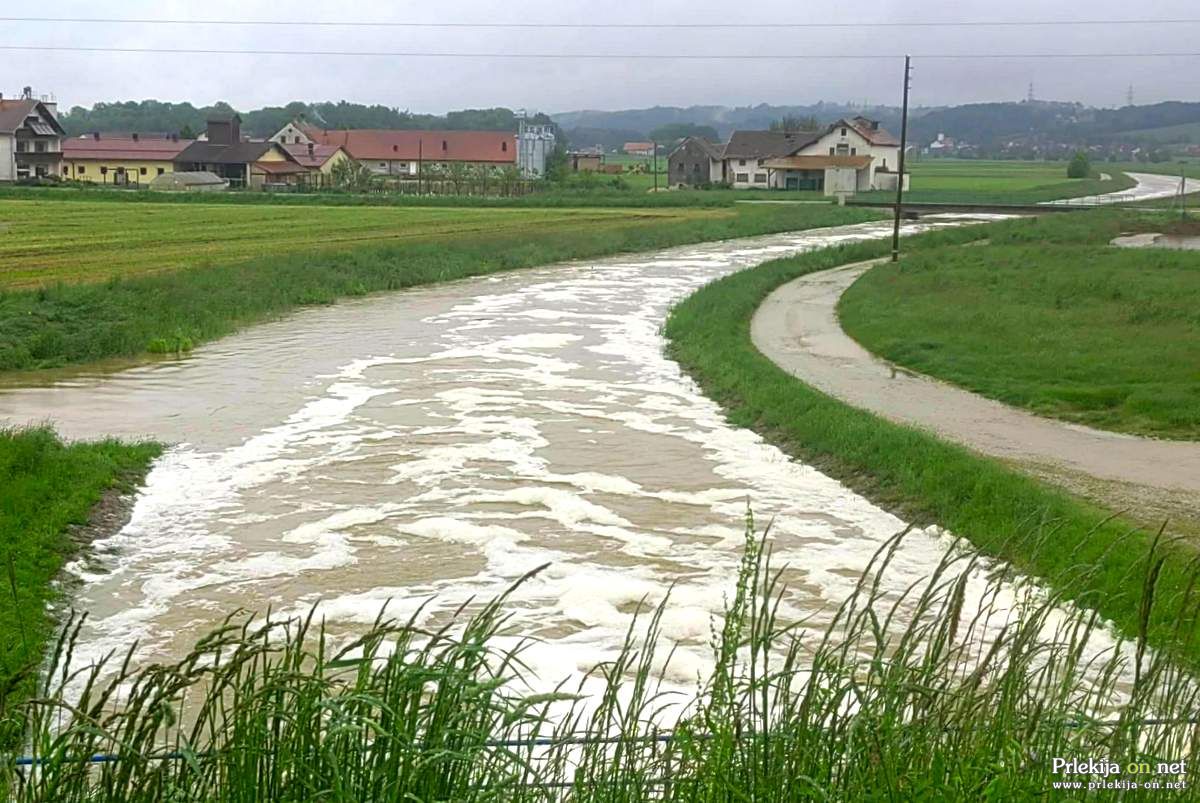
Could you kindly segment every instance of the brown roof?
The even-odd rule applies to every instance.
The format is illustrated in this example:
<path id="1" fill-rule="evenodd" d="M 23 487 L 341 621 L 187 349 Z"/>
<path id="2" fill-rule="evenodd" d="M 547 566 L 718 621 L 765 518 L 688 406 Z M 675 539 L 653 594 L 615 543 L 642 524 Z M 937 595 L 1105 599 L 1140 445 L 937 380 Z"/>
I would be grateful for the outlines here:
<path id="1" fill-rule="evenodd" d="M 49 134 L 57 133 L 61 136 L 65 133 L 53 115 L 50 115 L 41 102 L 35 99 L 13 99 L 8 100 L 0 100 L 0 133 L 13 133 L 24 125 L 25 120 L 39 108 L 44 116 L 54 121 L 53 125 L 54 131 L 44 133 Z"/>
<path id="2" fill-rule="evenodd" d="M 812 155 L 806 156 L 797 156 L 793 155 L 771 159 L 763 163 L 764 167 L 775 169 L 813 170 L 829 168 L 852 168 L 858 170 L 869 167 L 874 158 L 869 155 L 841 156 Z"/>
<path id="3" fill-rule="evenodd" d="M 318 132 L 314 139 L 323 145 L 341 145 L 351 157 L 360 160 L 395 160 L 414 161 L 419 158 L 429 161 L 485 162 L 510 164 L 516 162 L 516 139 L 513 133 L 505 131 L 380 130 L 376 129 L 356 129 L 352 130 Z"/>
<path id="4" fill-rule="evenodd" d="M 307 172 L 307 168 L 293 161 L 259 161 L 253 163 L 253 169 L 261 171 L 265 173 L 277 175 L 282 174 L 294 174 Z"/>
<path id="5" fill-rule="evenodd" d="M 311 155 L 307 144 L 284 144 L 284 149 L 298 162 L 307 168 L 320 168 L 342 148 L 338 145 L 313 144 Z"/>
<path id="6" fill-rule="evenodd" d="M 696 144 L 711 160 L 720 160 L 722 157 L 723 144 L 713 143 L 704 138 L 692 136 L 686 138 L 671 152 L 670 156 L 673 156 L 677 151 L 691 143 Z"/>
<path id="7" fill-rule="evenodd" d="M 164 137 L 150 137 L 140 136 L 136 139 L 130 136 L 113 136 L 103 135 L 97 140 L 93 134 L 88 136 L 64 139 L 62 143 L 63 158 L 71 160 L 100 160 L 107 159 L 132 160 L 173 161 L 178 154 L 192 144 L 193 140 Z"/>
<path id="8" fill-rule="evenodd" d="M 812 132 L 755 131 L 734 131 L 723 152 L 723 158 L 750 158 L 759 159 L 785 156 L 795 152 L 817 140 L 821 134 Z"/>
<path id="9" fill-rule="evenodd" d="M 871 144 L 886 147 L 898 147 L 900 143 L 890 132 L 880 126 L 878 122 L 860 116 L 852 119 L 839 120 L 829 127 L 829 131 L 842 126 L 847 126 L 852 128 Z"/>
<path id="10" fill-rule="evenodd" d="M 625 142 L 622 149 L 627 152 L 632 151 L 652 150 L 654 147 L 654 142 Z"/>
<path id="11" fill-rule="evenodd" d="M 244 141 L 228 145 L 203 141 L 197 141 L 192 143 L 175 157 L 174 162 L 178 164 L 244 164 L 256 162 L 272 149 L 277 148 L 286 156 L 289 164 L 299 164 L 289 153 L 276 143 L 268 141 Z"/>

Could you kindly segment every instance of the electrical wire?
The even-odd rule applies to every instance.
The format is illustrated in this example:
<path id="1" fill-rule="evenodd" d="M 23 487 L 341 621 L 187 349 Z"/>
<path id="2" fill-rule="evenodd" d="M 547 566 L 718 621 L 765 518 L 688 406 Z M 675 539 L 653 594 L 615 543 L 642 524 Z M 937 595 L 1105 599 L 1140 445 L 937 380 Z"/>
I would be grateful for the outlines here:
<path id="1" fill-rule="evenodd" d="M 629 22 L 597 23 L 519 22 L 431 22 L 421 21 L 269 20 L 114 18 L 96 17 L 32 17 L 0 16 L 0 22 L 25 23 L 176 25 L 327 27 L 407 28 L 547 29 L 760 29 L 951 28 L 1174 25 L 1200 24 L 1200 18 L 1160 19 L 1021 20 L 903 21 L 869 22 L 727 22 L 651 23 Z"/>
<path id="2" fill-rule="evenodd" d="M 1200 51 L 1131 53 L 1109 52 L 1075 53 L 938 53 L 912 54 L 847 53 L 829 54 L 795 53 L 778 54 L 594 53 L 483 52 L 477 51 L 359 51 L 300 49 L 272 50 L 256 49 L 113 47 L 101 46 L 38 45 L 0 45 L 0 51 L 33 52 L 70 52 L 138 54 L 237 55 L 270 56 L 435 58 L 477 59 L 574 60 L 796 61 L 880 61 L 901 59 L 910 54 L 914 60 L 1003 60 L 1010 59 L 1031 60 L 1200 58 Z"/>

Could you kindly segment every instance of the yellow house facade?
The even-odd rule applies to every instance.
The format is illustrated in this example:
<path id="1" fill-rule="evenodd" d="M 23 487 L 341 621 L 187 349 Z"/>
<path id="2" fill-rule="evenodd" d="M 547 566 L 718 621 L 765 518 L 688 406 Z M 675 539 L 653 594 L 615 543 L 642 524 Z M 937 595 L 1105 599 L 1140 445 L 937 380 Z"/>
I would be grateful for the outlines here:
<path id="1" fill-rule="evenodd" d="M 62 179 L 121 186 L 148 185 L 156 176 L 174 171 L 173 162 L 176 156 L 193 141 L 172 137 L 146 137 L 135 134 L 127 136 L 113 136 L 93 134 L 83 137 L 63 139 L 62 148 Z"/>

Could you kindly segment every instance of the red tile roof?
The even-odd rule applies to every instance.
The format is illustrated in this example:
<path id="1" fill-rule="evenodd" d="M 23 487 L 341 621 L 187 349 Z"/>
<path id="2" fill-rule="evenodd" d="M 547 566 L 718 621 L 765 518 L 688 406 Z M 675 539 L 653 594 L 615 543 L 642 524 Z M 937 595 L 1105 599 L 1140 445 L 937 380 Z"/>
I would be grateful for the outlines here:
<path id="1" fill-rule="evenodd" d="M 69 160 L 126 160 L 173 161 L 180 152 L 192 144 L 193 140 L 158 137 L 140 137 L 136 140 L 129 136 L 102 136 L 97 140 L 91 134 L 85 137 L 67 138 L 62 141 L 63 158 Z"/>
<path id="2" fill-rule="evenodd" d="M 516 138 L 513 133 L 504 131 L 456 131 L 356 129 L 352 130 L 319 132 L 314 138 L 322 145 L 341 145 L 352 158 L 360 160 L 395 160 L 414 161 L 420 158 L 426 161 L 451 161 L 499 163 L 508 164 L 516 162 Z"/>

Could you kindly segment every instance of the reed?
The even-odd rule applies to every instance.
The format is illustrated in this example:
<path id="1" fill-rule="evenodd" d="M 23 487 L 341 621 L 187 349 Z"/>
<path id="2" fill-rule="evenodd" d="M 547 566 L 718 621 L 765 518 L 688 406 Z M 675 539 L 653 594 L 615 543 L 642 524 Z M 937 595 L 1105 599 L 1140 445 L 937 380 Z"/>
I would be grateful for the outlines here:
<path id="1" fill-rule="evenodd" d="M 881 547 L 855 591 L 820 632 L 780 616 L 787 568 L 773 566 L 768 539 L 748 530 L 745 556 L 711 640 L 712 671 L 684 701 L 668 694 L 653 667 L 662 649 L 658 624 L 671 599 L 634 617 L 620 655 L 592 671 L 589 684 L 536 687 L 521 661 L 528 642 L 503 648 L 506 596 L 467 608 L 437 630 L 382 618 L 355 640 L 336 648 L 313 612 L 303 619 L 231 617 L 177 663 L 136 668 L 136 647 L 95 667 L 69 668 L 82 619 L 76 616 L 62 634 L 39 697 L 8 713 L 26 729 L 32 767 L 4 758 L 0 780 L 12 801 L 371 801 L 394 800 L 516 801 L 765 800 L 1002 800 L 1085 795 L 1053 792 L 1057 782 L 1097 780 L 1055 774 L 1054 758 L 1107 758 L 1123 765 L 1146 761 L 1163 784 L 1181 778 L 1157 765 L 1184 760 L 1197 749 L 1197 688 L 1191 675 L 1139 643 L 1098 649 L 1109 637 L 1095 614 L 1069 607 L 956 543 L 925 579 L 898 592 L 887 580 L 904 540 L 927 535 L 900 533 Z M 1141 578 L 1147 608 L 1155 604 L 1152 571 Z M 1124 797 L 1137 801 L 1162 792 L 1145 790 Z M 1146 781 L 1146 774 L 1108 777 Z"/>

